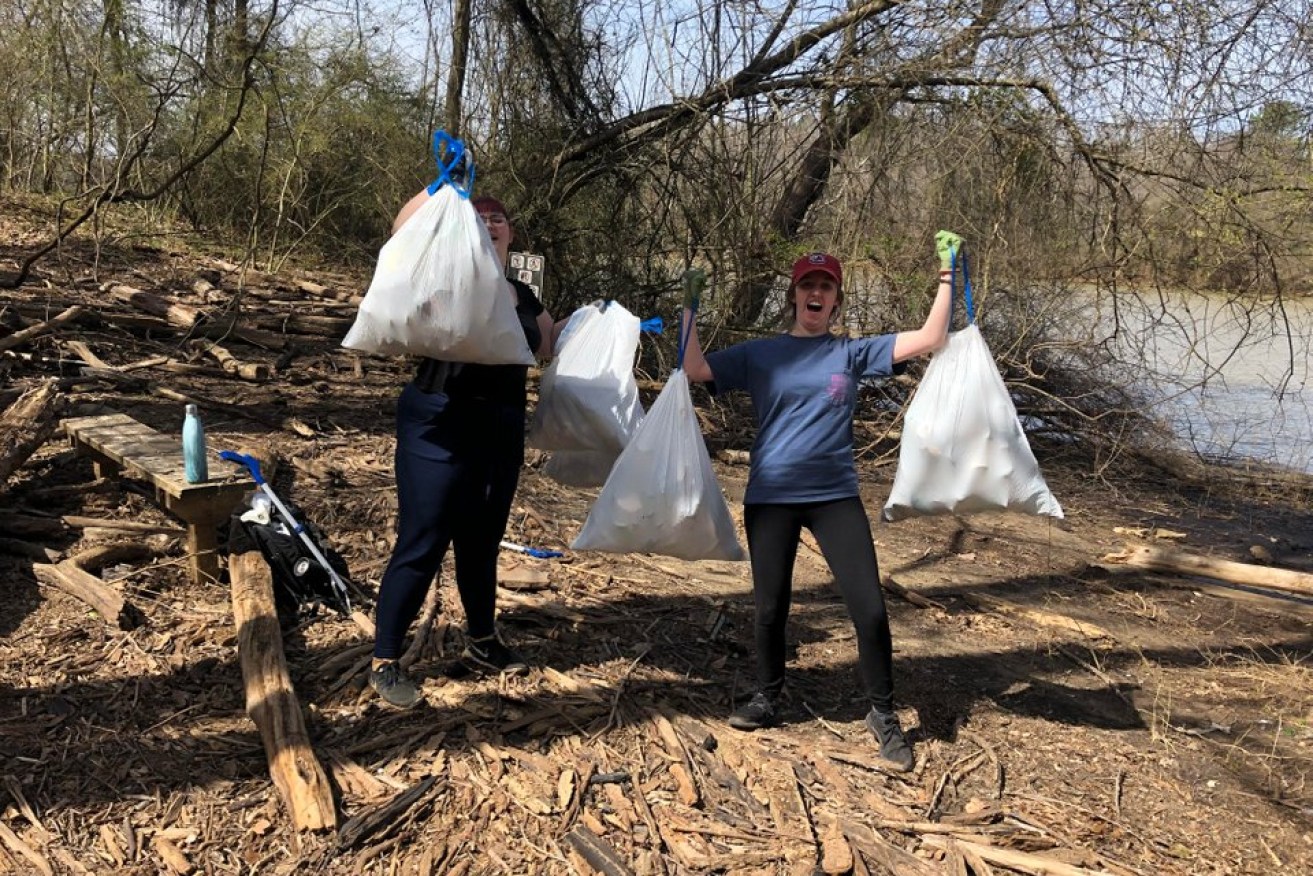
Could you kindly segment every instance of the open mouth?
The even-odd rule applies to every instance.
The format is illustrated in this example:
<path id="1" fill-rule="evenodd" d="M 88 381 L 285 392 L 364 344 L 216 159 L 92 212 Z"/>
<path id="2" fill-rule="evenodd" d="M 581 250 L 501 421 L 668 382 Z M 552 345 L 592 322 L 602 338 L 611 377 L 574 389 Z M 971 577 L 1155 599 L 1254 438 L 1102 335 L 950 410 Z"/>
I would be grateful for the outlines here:
<path id="1" fill-rule="evenodd" d="M 815 313 L 820 313 L 823 309 L 823 304 L 819 301 L 807 301 L 805 306 L 808 311 Z"/>

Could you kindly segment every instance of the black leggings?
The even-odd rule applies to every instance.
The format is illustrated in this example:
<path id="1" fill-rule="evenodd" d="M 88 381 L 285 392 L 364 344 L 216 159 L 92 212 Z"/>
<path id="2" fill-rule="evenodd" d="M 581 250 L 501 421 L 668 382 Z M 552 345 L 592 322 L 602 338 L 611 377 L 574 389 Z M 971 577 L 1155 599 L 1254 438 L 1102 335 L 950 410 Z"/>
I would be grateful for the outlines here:
<path id="1" fill-rule="evenodd" d="M 859 497 L 795 504 L 745 504 L 745 527 L 749 545 L 756 609 L 755 637 L 757 652 L 757 675 L 760 689 L 775 696 L 783 689 L 786 663 L 786 626 L 791 600 L 793 567 L 803 526 L 813 533 L 856 628 L 859 667 L 872 705 L 882 710 L 892 710 L 892 642 L 887 612 L 880 588 L 876 555 L 867 514 Z"/>

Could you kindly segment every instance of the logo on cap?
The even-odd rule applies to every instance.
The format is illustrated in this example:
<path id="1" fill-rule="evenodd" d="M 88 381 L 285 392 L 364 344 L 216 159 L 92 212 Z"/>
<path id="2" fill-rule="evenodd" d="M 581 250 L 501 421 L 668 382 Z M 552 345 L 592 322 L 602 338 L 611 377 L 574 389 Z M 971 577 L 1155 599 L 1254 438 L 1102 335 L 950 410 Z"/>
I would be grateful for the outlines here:
<path id="1" fill-rule="evenodd" d="M 811 264 L 825 264 L 827 260 L 826 254 L 817 252 L 809 255 L 808 259 Z"/>

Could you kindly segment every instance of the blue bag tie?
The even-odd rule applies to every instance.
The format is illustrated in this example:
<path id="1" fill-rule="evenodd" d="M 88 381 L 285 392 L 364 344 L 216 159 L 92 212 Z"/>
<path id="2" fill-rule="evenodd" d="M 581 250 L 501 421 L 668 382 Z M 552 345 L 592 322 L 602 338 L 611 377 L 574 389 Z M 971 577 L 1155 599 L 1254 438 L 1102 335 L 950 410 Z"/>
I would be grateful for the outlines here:
<path id="1" fill-rule="evenodd" d="M 654 316 L 640 322 L 640 331 L 646 333 L 659 335 L 663 334 L 664 326 L 663 318 L 659 316 Z"/>
<path id="2" fill-rule="evenodd" d="M 441 129 L 434 132 L 432 150 L 440 172 L 437 179 L 427 187 L 428 194 L 433 195 L 445 184 L 450 185 L 463 199 L 468 199 L 474 183 L 475 167 L 463 141 L 453 137 Z M 457 168 L 463 161 L 465 165 L 457 172 Z"/>
<path id="3" fill-rule="evenodd" d="M 967 258 L 964 252 L 961 257 L 964 301 L 968 320 L 968 324 L 974 324 L 976 320 Z M 958 252 L 954 250 L 951 257 L 951 266 L 950 289 L 955 289 L 957 272 Z"/>
<path id="4" fill-rule="evenodd" d="M 694 302 L 693 306 L 689 308 L 689 317 L 686 325 L 684 322 L 684 318 L 682 309 L 680 318 L 681 322 L 678 340 L 677 357 L 675 368 L 677 370 L 682 368 L 688 341 L 691 335 L 692 329 L 695 323 L 697 308 L 697 302 Z"/>

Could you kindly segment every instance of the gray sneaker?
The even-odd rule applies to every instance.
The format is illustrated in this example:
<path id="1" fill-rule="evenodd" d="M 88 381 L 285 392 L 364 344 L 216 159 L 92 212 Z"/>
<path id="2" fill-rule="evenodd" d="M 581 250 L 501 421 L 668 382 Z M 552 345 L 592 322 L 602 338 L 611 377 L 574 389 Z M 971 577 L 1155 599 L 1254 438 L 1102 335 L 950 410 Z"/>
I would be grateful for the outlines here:
<path id="1" fill-rule="evenodd" d="M 396 661 L 390 661 L 371 669 L 369 676 L 369 684 L 385 702 L 398 708 L 406 709 L 414 706 L 421 698 L 419 689 Z"/>
<path id="2" fill-rule="evenodd" d="M 525 659 L 494 635 L 484 639 L 469 639 L 462 655 L 462 659 L 469 667 L 486 673 L 519 675 L 527 672 L 529 667 Z"/>
<path id="3" fill-rule="evenodd" d="M 901 772 L 911 771 L 915 765 L 913 752 L 902 730 L 897 715 L 893 712 L 882 712 L 873 707 L 866 717 L 866 723 L 878 742 L 880 751 L 880 757 Z"/>
<path id="4" fill-rule="evenodd" d="M 778 723 L 779 718 L 777 705 L 775 699 L 766 692 L 762 691 L 755 694 L 751 700 L 734 711 L 728 720 L 729 725 L 736 729 L 750 731 L 773 726 Z"/>

